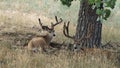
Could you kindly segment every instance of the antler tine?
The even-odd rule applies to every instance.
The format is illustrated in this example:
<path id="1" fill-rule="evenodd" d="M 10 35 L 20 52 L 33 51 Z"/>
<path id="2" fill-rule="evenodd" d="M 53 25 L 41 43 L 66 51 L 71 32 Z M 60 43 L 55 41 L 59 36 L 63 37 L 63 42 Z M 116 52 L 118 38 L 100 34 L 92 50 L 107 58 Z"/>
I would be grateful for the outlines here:
<path id="1" fill-rule="evenodd" d="M 39 20 L 39 25 L 42 27 L 41 19 L 39 17 L 38 22 Z"/>
<path id="2" fill-rule="evenodd" d="M 56 22 L 58 22 L 58 19 L 56 15 L 55 18 Z"/>
<path id="3" fill-rule="evenodd" d="M 55 16 L 56 23 L 55 24 L 51 23 L 51 28 L 55 28 L 53 27 L 59 24 L 63 21 L 61 17 L 59 22 L 57 16 Z"/>
<path id="4" fill-rule="evenodd" d="M 52 25 L 54 26 L 62 22 L 63 21 L 61 17 L 59 23 L 58 20 L 57 16 L 55 16 L 56 23 Z"/>
<path id="5" fill-rule="evenodd" d="M 68 21 L 66 28 L 67 33 L 69 36 L 69 25 L 70 21 Z"/>
<path id="6" fill-rule="evenodd" d="M 67 23 L 67 26 L 65 22 L 64 22 L 63 30 L 63 34 L 67 37 L 73 39 L 74 39 L 74 36 L 70 36 L 69 33 L 69 24 L 70 22 Z"/>
<path id="7" fill-rule="evenodd" d="M 39 17 L 38 22 L 39 20 L 39 24 L 42 30 L 47 29 L 49 29 L 49 27 L 42 24 L 41 20 L 40 19 Z"/>

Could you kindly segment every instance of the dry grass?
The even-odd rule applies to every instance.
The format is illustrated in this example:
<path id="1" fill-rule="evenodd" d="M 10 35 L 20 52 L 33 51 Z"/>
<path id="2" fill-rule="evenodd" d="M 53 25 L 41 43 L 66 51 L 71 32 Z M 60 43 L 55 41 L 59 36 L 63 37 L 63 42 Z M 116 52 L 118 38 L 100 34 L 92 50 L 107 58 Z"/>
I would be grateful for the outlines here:
<path id="1" fill-rule="evenodd" d="M 119 58 L 120 60 L 119 55 L 117 60 L 116 57 L 118 54 L 115 56 L 109 55 L 113 57 L 112 59 L 107 59 L 107 56 L 104 56 L 107 54 L 98 54 L 99 50 L 96 50 L 94 54 L 88 54 L 91 52 L 87 52 L 87 54 L 85 55 L 81 54 L 77 54 L 69 53 L 69 51 L 67 51 L 61 50 L 56 52 L 56 55 L 49 55 L 38 53 L 40 54 L 31 54 L 25 49 L 21 47 L 24 43 L 29 42 L 25 40 L 26 36 L 30 34 L 34 36 L 35 35 L 40 33 L 37 31 L 39 27 L 38 20 L 36 20 L 40 17 L 42 22 L 46 25 L 50 25 L 50 23 L 55 21 L 53 16 L 48 16 L 55 13 L 57 14 L 54 15 L 59 14 L 58 16 L 61 17 L 68 19 L 70 16 L 71 18 L 69 19 L 74 19 L 71 21 L 74 22 L 75 22 L 76 16 L 75 17 L 70 13 L 74 14 L 74 11 L 68 10 L 64 13 L 71 12 L 65 16 L 60 16 L 59 12 L 58 13 L 55 11 L 57 10 L 51 11 L 51 9 L 49 5 L 54 2 L 52 1 L 50 1 L 45 7 L 46 3 L 45 0 L 40 0 L 42 1 L 36 0 L 30 0 L 32 1 L 26 0 L 0 0 L 0 43 L 0 68 L 119 68 L 120 66 L 119 67 L 120 62 L 117 61 Z M 114 14 L 113 12 L 113 17 L 106 21 L 104 22 L 111 22 L 109 23 L 102 23 L 104 24 L 103 29 L 103 42 L 106 42 L 110 40 L 120 42 L 120 37 L 119 24 L 119 20 L 118 18 L 120 14 L 119 12 L 116 13 L 118 14 Z M 72 40 L 65 38 L 63 34 L 62 33 L 62 28 L 63 24 L 61 24 L 56 27 L 56 31 L 57 35 L 53 40 L 53 41 L 61 43 L 64 41 L 71 44 Z M 75 32 L 75 27 L 72 22 L 71 27 L 70 30 L 72 36 Z M 64 12 L 63 8 L 61 8 L 60 7 L 59 3 L 55 8 Z M 71 9 L 76 6 L 75 5 L 70 8 Z M 35 6 L 39 4 L 39 6 L 37 7 Z M 55 4 L 52 4 L 52 6 L 55 6 Z M 32 28 L 34 26 L 37 28 Z M 119 9 L 116 9 L 117 12 Z M 21 44 L 19 44 L 19 40 Z M 67 9 L 65 6 L 64 8 Z M 75 12 L 77 10 L 76 8 Z M 44 3 L 41 2 L 43 1 Z M 49 10 L 47 9 L 50 8 Z M 15 46 L 18 45 L 20 46 Z M 117 26 L 116 24 L 117 22 Z"/>
<path id="2" fill-rule="evenodd" d="M 5 46 L 9 46 L 11 44 L 3 44 L 5 45 L 0 45 L 1 46 L 0 53 L 0 67 L 3 68 L 49 68 L 47 67 L 52 68 L 118 68 L 115 65 L 115 61 L 109 59 L 108 60 L 106 56 L 102 54 L 98 54 L 97 50 L 98 51 L 97 49 L 94 53 L 95 54 L 89 54 L 89 53 L 85 55 L 83 54 L 75 54 L 67 52 L 63 50 L 63 51 L 61 50 L 58 54 L 57 52 L 57 56 L 55 55 L 49 55 L 38 53 L 40 54 L 35 53 L 37 54 L 31 54 L 25 50 L 23 49 L 18 48 L 16 49 L 10 48 Z M 3 43 L 5 43 L 4 41 Z"/>
<path id="3" fill-rule="evenodd" d="M 109 41 L 116 42 L 120 42 L 120 32 L 119 28 L 114 27 L 110 26 L 112 27 L 108 27 L 104 25 L 103 24 L 102 35 L 102 39 L 103 43 L 105 43 Z"/>
<path id="4" fill-rule="evenodd" d="M 63 50 L 61 50 L 58 52 L 56 52 L 57 56 L 53 54 L 54 55 L 49 55 L 38 53 L 40 54 L 30 54 L 27 50 L 22 48 L 22 47 L 14 45 L 17 44 L 14 42 L 16 38 L 17 39 L 19 40 L 21 38 L 20 34 L 27 35 L 25 34 L 31 33 L 36 34 L 40 32 L 37 32 L 37 29 L 33 29 L 32 26 L 38 27 L 38 25 L 37 21 L 33 20 L 33 19 L 37 18 L 36 17 L 32 19 L 26 15 L 24 16 L 20 14 L 22 13 L 16 12 L 15 14 L 11 14 L 13 15 L 12 18 L 9 19 L 9 12 L 8 14 L 4 12 L 4 15 L 1 11 L 0 18 L 2 23 L 1 24 L 1 32 L 0 39 L 1 37 L 0 46 L 0 67 L 3 68 L 49 68 L 47 67 L 52 68 L 117 68 L 115 59 L 110 60 L 109 58 L 108 60 L 106 55 L 100 54 L 96 51 L 97 53 L 91 54 L 87 53 L 87 55 L 79 54 L 73 54 Z M 67 39 L 63 37 L 63 34 L 61 34 L 62 30 L 62 24 L 58 27 L 56 27 L 57 33 L 57 37 L 54 38 L 53 41 L 59 42 L 59 43 L 67 40 L 68 43 L 72 41 Z M 74 33 L 75 27 L 71 25 L 72 33 Z M 42 21 L 50 21 L 49 19 L 47 20 L 42 19 L 44 20 Z M 7 33 L 12 33 L 10 34 L 6 35 L 4 34 Z M 22 41 L 21 43 L 25 42 L 26 41 Z"/>

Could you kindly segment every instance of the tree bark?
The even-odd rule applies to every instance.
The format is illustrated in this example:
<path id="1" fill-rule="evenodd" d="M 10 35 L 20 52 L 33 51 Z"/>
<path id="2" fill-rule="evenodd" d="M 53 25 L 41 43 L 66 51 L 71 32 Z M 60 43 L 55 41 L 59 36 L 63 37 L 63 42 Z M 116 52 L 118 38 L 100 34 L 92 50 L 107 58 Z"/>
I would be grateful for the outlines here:
<path id="1" fill-rule="evenodd" d="M 80 4 L 80 8 L 79 12 L 78 16 L 79 14 L 78 19 L 77 28 L 76 29 L 75 40 L 80 40 L 76 43 L 75 43 L 77 46 L 78 47 L 92 48 L 95 47 L 99 48 L 101 44 L 101 38 L 102 24 L 100 21 L 97 21 L 98 15 L 96 13 L 96 9 L 92 9 L 91 5 L 88 4 L 88 0 L 81 0 Z"/>

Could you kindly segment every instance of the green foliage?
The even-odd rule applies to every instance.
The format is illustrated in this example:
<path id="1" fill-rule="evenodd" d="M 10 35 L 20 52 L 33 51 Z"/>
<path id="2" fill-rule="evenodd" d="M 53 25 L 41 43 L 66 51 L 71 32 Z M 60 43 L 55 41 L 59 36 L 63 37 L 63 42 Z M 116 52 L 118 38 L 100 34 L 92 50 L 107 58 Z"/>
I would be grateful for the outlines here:
<path id="1" fill-rule="evenodd" d="M 100 18 L 104 19 L 104 20 L 107 20 L 107 19 L 110 15 L 111 14 L 111 10 L 110 9 L 114 9 L 116 0 L 88 0 L 88 2 L 90 5 L 92 5 L 92 8 L 93 6 L 95 7 L 93 9 L 96 9 L 96 14 L 98 14 Z M 71 3 L 73 0 L 61 0 L 61 1 L 63 5 L 67 5 L 68 7 L 70 7 Z M 109 8 L 109 9 L 108 9 Z"/>
<path id="2" fill-rule="evenodd" d="M 103 12 L 101 9 L 97 9 L 96 12 L 96 14 L 100 15 L 104 13 Z"/>
<path id="3" fill-rule="evenodd" d="M 100 18 L 105 19 L 103 20 L 108 20 L 106 19 L 110 16 L 111 12 L 110 8 L 113 9 L 114 9 L 116 0 L 88 0 L 88 2 L 89 4 L 94 6 L 95 8 L 92 9 L 96 9 L 96 14 L 98 14 Z M 101 5 L 102 4 L 104 5 Z M 102 9 L 102 7 L 103 7 L 103 8 Z M 108 10 L 108 8 L 109 8 L 109 9 Z"/>
<path id="4" fill-rule="evenodd" d="M 106 3 L 105 7 L 109 7 L 113 9 L 115 5 L 116 0 L 104 0 L 105 5 Z"/>
<path id="5" fill-rule="evenodd" d="M 110 9 L 105 9 L 102 17 L 103 17 L 104 20 L 108 20 L 106 19 L 110 16 L 111 12 Z"/>
<path id="6" fill-rule="evenodd" d="M 95 0 L 89 0 L 87 1 L 91 4 L 94 4 Z"/>
<path id="7" fill-rule="evenodd" d="M 116 0 L 88 0 L 88 2 L 91 6 L 92 5 L 96 7 L 92 9 L 96 9 L 96 14 L 98 14 L 100 19 L 101 18 L 103 18 L 99 20 L 105 19 L 103 20 L 108 20 L 106 19 L 110 16 L 111 12 L 110 7 L 112 10 L 115 6 L 115 4 Z M 101 6 L 101 4 L 102 4 L 102 5 Z M 103 8 L 102 9 L 102 7 L 103 7 Z M 108 10 L 108 8 L 109 8 L 109 9 Z"/>
<path id="8" fill-rule="evenodd" d="M 74 0 L 59 0 L 61 1 L 63 5 L 65 5 L 69 7 L 71 6 L 71 2 Z"/>

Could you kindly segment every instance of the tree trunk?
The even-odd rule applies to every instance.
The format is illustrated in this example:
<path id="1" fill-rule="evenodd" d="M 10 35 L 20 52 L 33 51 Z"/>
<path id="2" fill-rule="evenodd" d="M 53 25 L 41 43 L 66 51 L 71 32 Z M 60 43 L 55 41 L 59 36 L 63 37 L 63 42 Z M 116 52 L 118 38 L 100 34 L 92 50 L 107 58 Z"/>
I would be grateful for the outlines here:
<path id="1" fill-rule="evenodd" d="M 88 0 L 81 0 L 80 5 L 79 15 L 78 20 L 76 31 L 75 38 L 75 40 L 79 40 L 80 41 L 76 43 L 77 47 L 84 47 L 91 48 L 95 47 L 99 48 L 101 44 L 101 35 L 102 23 L 99 21 L 97 21 L 98 15 L 96 13 L 96 9 L 92 9 L 91 5 L 88 4 Z"/>

